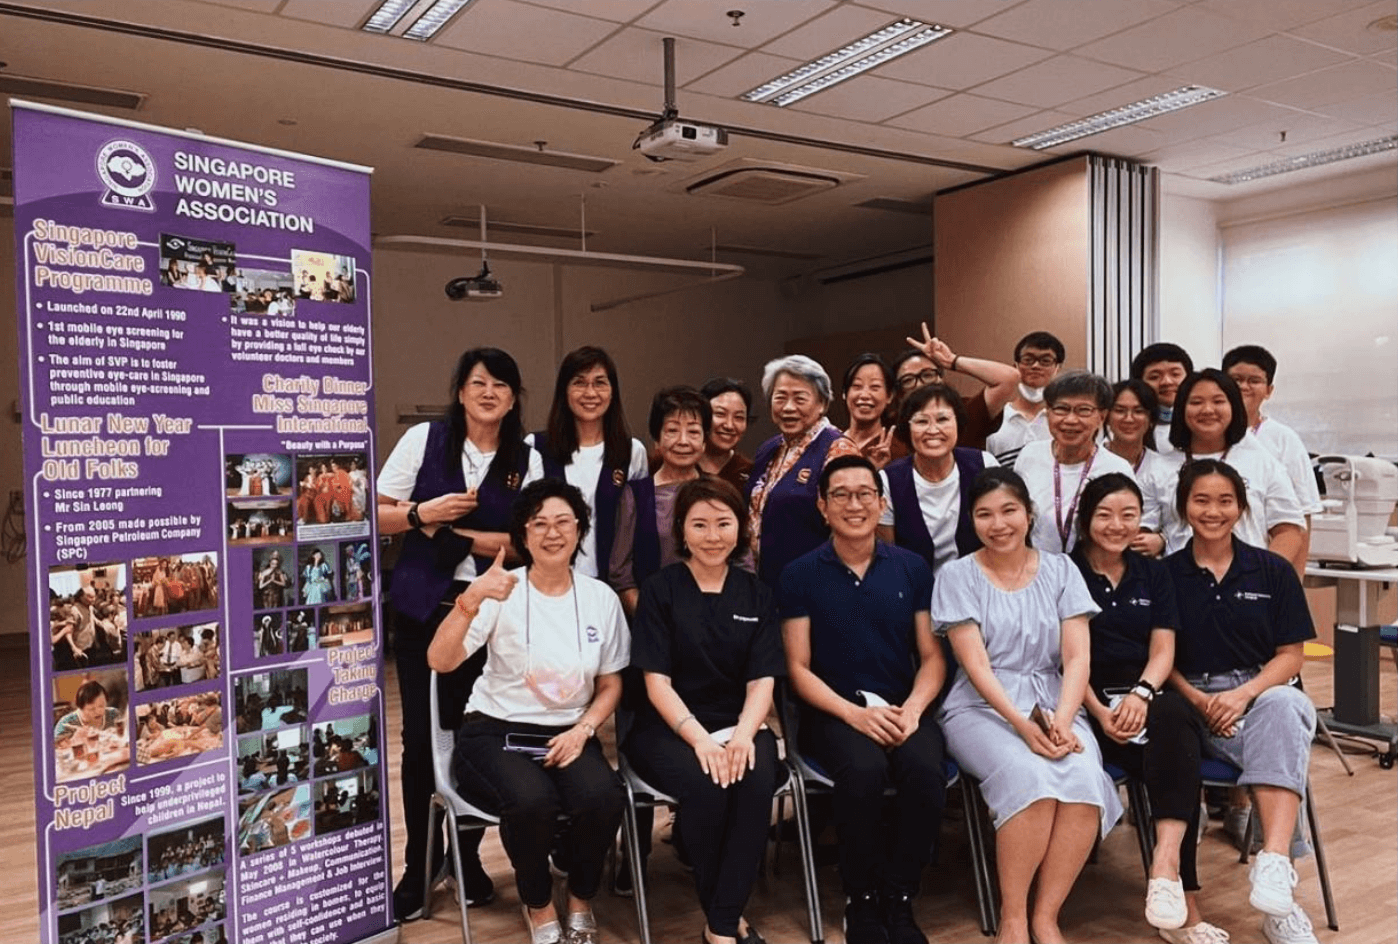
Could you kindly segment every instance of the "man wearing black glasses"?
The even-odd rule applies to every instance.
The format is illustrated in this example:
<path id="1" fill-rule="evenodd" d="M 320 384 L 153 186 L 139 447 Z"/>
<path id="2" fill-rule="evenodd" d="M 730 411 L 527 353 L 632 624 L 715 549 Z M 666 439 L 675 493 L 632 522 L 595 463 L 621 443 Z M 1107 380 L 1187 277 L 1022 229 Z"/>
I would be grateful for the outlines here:
<path id="1" fill-rule="evenodd" d="M 1012 466 L 1021 449 L 1029 442 L 1050 438 L 1044 406 L 1044 389 L 1057 375 L 1065 358 L 1065 347 L 1059 339 L 1047 331 L 1035 331 L 1023 337 L 1015 346 L 1014 357 L 1019 376 L 1016 392 L 1004 409 L 1000 428 L 987 437 L 986 448 L 1003 465 Z"/>

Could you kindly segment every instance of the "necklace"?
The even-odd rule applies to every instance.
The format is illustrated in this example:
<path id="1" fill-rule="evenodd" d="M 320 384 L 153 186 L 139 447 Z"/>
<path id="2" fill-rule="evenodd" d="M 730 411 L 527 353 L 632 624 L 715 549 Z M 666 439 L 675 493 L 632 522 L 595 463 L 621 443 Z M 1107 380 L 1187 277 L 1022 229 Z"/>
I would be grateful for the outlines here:
<path id="1" fill-rule="evenodd" d="M 581 690 L 584 684 L 582 667 L 583 659 L 582 631 L 575 579 L 570 580 L 570 594 L 573 602 L 578 660 L 577 666 L 566 671 L 552 670 L 545 667 L 536 672 L 533 659 L 531 605 L 533 587 L 526 569 L 525 626 L 525 641 L 527 656 L 527 666 L 524 679 L 527 686 L 545 706 L 562 708 L 569 707 L 571 702 Z"/>
<path id="2" fill-rule="evenodd" d="M 1090 473 L 1097 451 L 1095 444 L 1085 463 L 1081 476 L 1071 500 L 1065 517 L 1062 510 L 1062 490 L 1060 464 L 1056 456 L 1053 463 L 1055 522 L 1063 550 L 1067 552 L 1071 533 L 1071 523 L 1082 493 L 1089 479 Z"/>

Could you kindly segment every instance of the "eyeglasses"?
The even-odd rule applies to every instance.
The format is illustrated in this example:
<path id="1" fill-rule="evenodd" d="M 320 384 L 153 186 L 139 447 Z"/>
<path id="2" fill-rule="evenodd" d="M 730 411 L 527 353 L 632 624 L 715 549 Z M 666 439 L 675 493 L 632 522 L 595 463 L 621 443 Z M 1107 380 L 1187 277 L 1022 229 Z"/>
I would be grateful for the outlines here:
<path id="1" fill-rule="evenodd" d="M 1230 377 L 1239 387 L 1246 386 L 1252 387 L 1257 386 L 1266 386 L 1268 382 L 1265 376 L 1250 376 L 1229 374 Z"/>
<path id="2" fill-rule="evenodd" d="M 926 368 L 919 372 L 901 375 L 897 378 L 899 387 L 904 390 L 909 390 L 929 384 L 942 381 L 942 372 L 935 368 Z"/>
<path id="3" fill-rule="evenodd" d="M 1060 405 L 1051 406 L 1048 411 L 1054 417 L 1062 419 L 1072 415 L 1085 420 L 1092 418 L 1100 412 L 1097 407 L 1084 404 L 1074 406 Z"/>
<path id="4" fill-rule="evenodd" d="M 578 519 L 572 516 L 567 516 L 547 520 L 538 518 L 528 521 L 526 527 L 529 534 L 535 537 L 545 537 L 551 530 L 556 530 L 562 535 L 569 535 L 577 529 Z"/>
<path id="5" fill-rule="evenodd" d="M 935 426 L 948 426 L 954 424 L 955 418 L 953 414 L 943 414 L 931 417 L 920 414 L 911 418 L 908 423 L 910 430 L 925 430 Z"/>
<path id="6" fill-rule="evenodd" d="M 1056 366 L 1059 362 L 1056 356 L 1052 354 L 1036 355 L 1023 354 L 1018 360 L 1018 365 L 1028 368 L 1037 366 L 1046 368 Z"/>
<path id="7" fill-rule="evenodd" d="M 879 494 L 875 488 L 862 488 L 857 490 L 837 489 L 831 490 L 827 496 L 827 500 L 840 504 L 852 504 L 865 505 L 870 504 L 879 498 Z"/>
<path id="8" fill-rule="evenodd" d="M 1114 417 L 1121 418 L 1149 418 L 1149 411 L 1141 407 L 1130 408 L 1124 407 L 1113 407 L 1111 412 Z"/>
<path id="9" fill-rule="evenodd" d="M 588 390 L 603 391 L 612 389 L 610 381 L 607 377 L 603 376 L 592 380 L 581 377 L 574 378 L 569 385 L 571 389 L 580 390 Z"/>

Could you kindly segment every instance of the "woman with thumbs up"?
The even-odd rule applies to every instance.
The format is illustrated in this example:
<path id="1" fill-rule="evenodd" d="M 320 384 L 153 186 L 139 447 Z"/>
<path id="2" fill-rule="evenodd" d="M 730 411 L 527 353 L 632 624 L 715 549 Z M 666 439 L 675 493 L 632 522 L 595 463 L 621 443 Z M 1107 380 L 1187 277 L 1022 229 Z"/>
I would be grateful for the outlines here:
<path id="1" fill-rule="evenodd" d="M 517 888 L 533 944 L 596 944 L 598 928 L 589 903 L 600 887 L 604 860 L 621 820 L 626 795 L 594 735 L 617 706 L 622 687 L 620 672 L 630 661 L 630 637 L 619 599 L 605 583 L 575 572 L 573 564 L 590 524 L 588 507 L 577 487 L 549 477 L 525 487 L 513 507 L 510 540 L 524 567 L 506 571 L 503 547 L 488 570 L 465 589 L 439 627 L 427 654 L 433 671 L 450 672 L 480 649 L 487 653 L 484 671 L 472 693 L 456 741 L 454 768 L 462 795 L 501 820 L 502 842 L 514 868 Z M 561 919 L 554 905 L 549 855 L 555 848 L 568 871 L 567 913 Z M 560 815 L 566 822 L 556 845 L 555 834 Z"/>

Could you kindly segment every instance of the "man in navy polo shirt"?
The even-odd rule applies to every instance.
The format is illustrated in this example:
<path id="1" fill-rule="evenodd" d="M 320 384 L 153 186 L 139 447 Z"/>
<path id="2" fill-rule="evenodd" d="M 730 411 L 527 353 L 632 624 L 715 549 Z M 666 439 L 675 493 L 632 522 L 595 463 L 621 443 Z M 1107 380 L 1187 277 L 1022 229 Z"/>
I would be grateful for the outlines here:
<path id="1" fill-rule="evenodd" d="M 781 575 L 781 611 L 790 680 L 801 703 L 800 747 L 806 757 L 834 780 L 834 803 L 842 880 L 846 896 L 845 933 L 848 944 L 926 944 L 927 939 L 913 919 L 911 904 L 941 819 L 945 800 L 944 737 L 928 711 L 946 679 L 946 662 L 932 634 L 929 609 L 933 577 L 920 555 L 877 540 L 875 532 L 884 504 L 881 480 L 867 458 L 838 457 L 826 465 L 819 480 L 818 507 L 833 532 L 831 540 L 788 565 Z M 882 826 L 883 791 L 890 786 L 897 788 L 896 815 L 890 831 Z"/>

